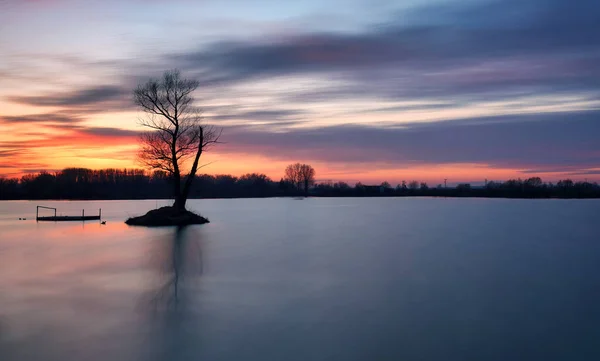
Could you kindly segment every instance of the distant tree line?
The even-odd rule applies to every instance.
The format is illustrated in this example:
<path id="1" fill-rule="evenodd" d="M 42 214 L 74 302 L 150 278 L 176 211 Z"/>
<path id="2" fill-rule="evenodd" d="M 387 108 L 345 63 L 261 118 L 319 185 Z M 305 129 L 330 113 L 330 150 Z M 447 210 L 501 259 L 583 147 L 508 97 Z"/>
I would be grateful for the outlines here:
<path id="1" fill-rule="evenodd" d="M 359 182 L 353 186 L 343 182 L 314 182 L 314 171 L 304 169 L 306 173 L 304 179 L 288 175 L 278 181 L 259 173 L 250 173 L 238 177 L 229 175 L 196 175 L 194 180 L 196 187 L 191 189 L 189 198 L 223 198 L 297 196 L 307 194 L 312 196 L 331 197 L 415 196 L 456 197 L 542 198 L 600 198 L 600 187 L 597 183 L 577 182 L 568 179 L 552 183 L 544 183 L 538 176 L 524 180 L 514 179 L 503 182 L 487 182 L 486 186 L 476 187 L 466 183 L 447 188 L 440 184 L 433 187 L 418 181 L 403 182 L 395 187 L 386 182 L 378 185 L 366 185 Z M 83 168 L 69 168 L 56 172 L 43 172 L 25 175 L 20 178 L 0 178 L 0 200 L 21 199 L 173 199 L 172 188 L 173 179 L 163 171 L 148 172 L 138 169 L 108 169 L 94 170 Z"/>
<path id="2" fill-rule="evenodd" d="M 312 193 L 318 196 L 415 196 L 448 197 L 477 197 L 500 198 L 600 198 L 600 185 L 595 182 L 575 182 L 569 179 L 561 180 L 556 183 L 545 183 L 538 177 L 534 177 L 523 180 L 519 179 L 513 179 L 503 182 L 488 182 L 483 186 L 475 187 L 468 183 L 462 183 L 452 187 L 447 187 L 441 184 L 431 188 L 427 183 L 415 181 L 404 181 L 393 188 L 387 181 L 379 185 L 365 185 L 359 182 L 353 187 L 343 182 L 331 183 L 322 183 L 316 184 Z"/>

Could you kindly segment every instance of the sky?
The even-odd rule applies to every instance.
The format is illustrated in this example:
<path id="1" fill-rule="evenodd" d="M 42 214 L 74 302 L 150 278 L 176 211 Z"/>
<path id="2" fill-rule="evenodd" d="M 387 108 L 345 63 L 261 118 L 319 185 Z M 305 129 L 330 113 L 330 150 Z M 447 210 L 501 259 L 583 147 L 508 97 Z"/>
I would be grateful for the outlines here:
<path id="1" fill-rule="evenodd" d="M 204 173 L 238 175 L 258 171 L 278 180 L 289 162 L 310 163 L 317 171 L 317 180 L 373 183 L 418 180 L 431 183 L 474 182 L 538 176 L 551 181 L 564 178 L 599 181 L 600 173 L 600 2 L 593 0 L 306 0 L 302 1 L 250 0 L 0 0 L 0 176 L 10 177 L 67 167 L 110 168 L 141 167 L 136 158 L 140 114 L 132 100 L 134 86 L 169 69 L 180 69 L 185 77 L 200 80 L 195 104 L 203 109 L 206 123 L 223 128 L 222 143 L 203 156 Z"/>

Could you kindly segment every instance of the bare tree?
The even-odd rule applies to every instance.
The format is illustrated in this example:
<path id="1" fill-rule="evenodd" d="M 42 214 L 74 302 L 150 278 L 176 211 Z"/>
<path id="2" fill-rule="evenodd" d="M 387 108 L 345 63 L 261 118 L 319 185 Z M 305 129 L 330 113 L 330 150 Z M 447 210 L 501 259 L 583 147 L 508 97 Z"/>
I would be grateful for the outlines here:
<path id="1" fill-rule="evenodd" d="M 414 181 L 409 182 L 408 187 L 409 189 L 413 190 L 417 190 L 419 187 L 419 182 L 415 180 L 412 180 Z"/>
<path id="2" fill-rule="evenodd" d="M 179 211 L 185 210 L 185 206 L 195 174 L 199 168 L 199 161 L 202 153 L 218 142 L 222 131 L 217 131 L 214 127 L 203 124 L 201 111 L 194 104 L 193 92 L 198 88 L 199 82 L 195 80 L 184 79 L 178 70 L 164 72 L 162 79 L 151 79 L 137 87 L 134 91 L 134 101 L 145 113 L 144 117 L 140 119 L 140 124 L 150 130 L 143 133 L 140 138 L 141 146 L 138 156 L 141 163 L 152 169 L 165 171 L 172 176 L 174 187 L 173 191 L 175 200 L 173 207 Z"/>
<path id="3" fill-rule="evenodd" d="M 299 188 L 300 184 L 299 175 L 299 171 L 300 163 L 296 163 L 294 164 L 288 165 L 285 170 L 285 172 L 284 179 L 288 182 Z"/>
<path id="4" fill-rule="evenodd" d="M 303 187 L 305 192 L 308 193 L 308 187 L 314 183 L 316 173 L 313 167 L 309 165 L 305 164 L 296 163 L 287 166 L 285 172 L 285 178 L 288 182 L 292 183 L 299 189 Z"/>

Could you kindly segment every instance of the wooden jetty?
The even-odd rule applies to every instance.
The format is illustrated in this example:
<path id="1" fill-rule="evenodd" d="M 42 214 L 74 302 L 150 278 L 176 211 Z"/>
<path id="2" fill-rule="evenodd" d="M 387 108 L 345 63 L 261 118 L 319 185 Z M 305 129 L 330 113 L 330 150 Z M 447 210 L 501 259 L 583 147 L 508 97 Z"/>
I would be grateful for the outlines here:
<path id="1" fill-rule="evenodd" d="M 82 221 L 97 220 L 101 220 L 101 209 L 99 209 L 98 215 L 90 215 L 86 216 L 83 209 L 81 215 L 71 216 L 57 216 L 57 210 L 56 208 L 41 206 L 37 206 L 36 211 L 36 221 Z M 54 216 L 39 216 L 39 208 L 45 209 L 54 210 Z"/>

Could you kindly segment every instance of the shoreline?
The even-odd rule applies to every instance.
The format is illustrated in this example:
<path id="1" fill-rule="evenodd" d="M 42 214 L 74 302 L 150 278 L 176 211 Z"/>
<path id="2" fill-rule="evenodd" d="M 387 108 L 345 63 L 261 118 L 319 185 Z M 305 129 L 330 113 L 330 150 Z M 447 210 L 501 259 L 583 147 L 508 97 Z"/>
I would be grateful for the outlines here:
<path id="1" fill-rule="evenodd" d="M 544 197 L 518 196 L 504 196 L 482 195 L 403 195 L 391 194 L 389 195 L 309 195 L 302 198 L 474 198 L 497 199 L 520 199 L 543 200 L 562 200 L 585 199 L 600 199 L 600 196 L 586 196 L 576 197 L 566 196 L 562 197 L 558 196 Z M 169 198 L 58 198 L 33 198 L 31 199 L 0 199 L 0 202 L 11 201 L 21 201 L 25 202 L 40 201 L 54 201 L 58 202 L 63 201 L 173 201 Z M 288 195 L 284 196 L 243 197 L 212 197 L 190 198 L 187 200 L 212 200 L 221 199 L 225 200 L 230 199 L 258 199 L 285 198 L 294 199 L 300 197 L 296 195 Z"/>

